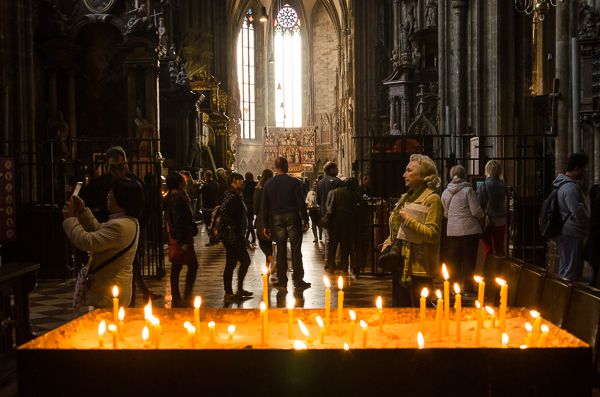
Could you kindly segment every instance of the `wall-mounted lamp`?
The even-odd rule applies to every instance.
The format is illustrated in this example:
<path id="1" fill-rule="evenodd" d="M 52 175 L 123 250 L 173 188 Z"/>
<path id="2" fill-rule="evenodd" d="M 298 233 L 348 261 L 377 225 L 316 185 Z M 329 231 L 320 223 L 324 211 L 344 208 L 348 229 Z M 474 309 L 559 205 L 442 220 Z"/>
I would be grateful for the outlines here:
<path id="1" fill-rule="evenodd" d="M 266 7 L 262 6 L 260 10 L 260 16 L 259 18 L 260 22 L 266 22 L 268 21 L 267 10 L 266 12 Z"/>

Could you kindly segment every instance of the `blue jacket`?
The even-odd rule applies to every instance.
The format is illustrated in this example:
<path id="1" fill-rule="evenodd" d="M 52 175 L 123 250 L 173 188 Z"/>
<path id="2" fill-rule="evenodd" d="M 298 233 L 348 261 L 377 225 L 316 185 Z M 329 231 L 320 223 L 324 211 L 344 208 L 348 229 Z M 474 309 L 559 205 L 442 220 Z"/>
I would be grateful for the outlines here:
<path id="1" fill-rule="evenodd" d="M 322 180 L 318 182 L 316 192 L 317 198 L 316 196 L 317 202 L 320 206 L 320 217 L 324 214 L 326 208 L 327 202 L 327 197 L 330 191 L 340 187 L 344 187 L 344 182 L 338 178 L 332 175 L 326 174 Z"/>

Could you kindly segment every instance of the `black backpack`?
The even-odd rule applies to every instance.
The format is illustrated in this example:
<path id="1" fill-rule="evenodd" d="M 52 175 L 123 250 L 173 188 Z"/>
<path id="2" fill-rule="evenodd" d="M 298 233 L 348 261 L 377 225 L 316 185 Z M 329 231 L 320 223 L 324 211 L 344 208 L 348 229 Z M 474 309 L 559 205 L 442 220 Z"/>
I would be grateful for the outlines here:
<path id="1" fill-rule="evenodd" d="M 558 195 L 561 185 L 560 187 L 552 191 L 544 201 L 540 213 L 538 222 L 540 230 L 541 236 L 546 239 L 556 238 L 560 234 L 564 224 L 571 215 L 570 212 L 564 220 L 563 220 L 560 213 Z"/>
<path id="2" fill-rule="evenodd" d="M 217 206 L 211 213 L 211 222 L 210 226 L 207 231 L 207 233 L 212 243 L 217 243 L 221 241 L 222 235 L 222 223 L 221 214 L 220 210 L 221 206 Z"/>

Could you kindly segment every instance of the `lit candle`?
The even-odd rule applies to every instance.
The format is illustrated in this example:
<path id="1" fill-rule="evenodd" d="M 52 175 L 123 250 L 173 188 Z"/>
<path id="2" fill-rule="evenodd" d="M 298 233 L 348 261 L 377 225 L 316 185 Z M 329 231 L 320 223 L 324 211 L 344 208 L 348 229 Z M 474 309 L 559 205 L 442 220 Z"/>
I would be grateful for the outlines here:
<path id="1" fill-rule="evenodd" d="M 288 298 L 287 300 L 288 316 L 288 339 L 293 339 L 293 309 L 295 305 L 295 298 Z"/>
<path id="2" fill-rule="evenodd" d="M 106 329 L 106 325 L 105 320 L 102 320 L 99 325 L 98 332 L 99 336 L 98 341 L 99 339 L 99 346 L 100 348 L 104 348 L 105 346 L 105 341 L 104 336 Z"/>
<path id="3" fill-rule="evenodd" d="M 353 310 L 349 310 L 349 314 L 351 321 L 349 325 L 349 342 L 353 344 L 355 341 L 355 325 L 356 315 L 354 311 Z"/>
<path id="4" fill-rule="evenodd" d="M 297 339 L 294 343 L 294 346 L 295 350 L 307 350 L 307 345 L 302 342 L 298 340 Z"/>
<path id="5" fill-rule="evenodd" d="M 326 288 L 326 309 L 325 307 L 326 312 L 325 316 L 326 334 L 330 336 L 330 307 L 331 293 L 331 289 L 330 291 L 331 284 L 327 276 L 324 276 L 324 281 Z"/>
<path id="6" fill-rule="evenodd" d="M 540 338 L 537 343 L 537 347 L 548 347 L 548 343 L 549 327 L 545 324 L 541 326 L 541 333 L 542 331 Z"/>
<path id="7" fill-rule="evenodd" d="M 265 326 L 266 328 L 265 319 L 265 314 L 266 306 L 265 302 L 261 302 L 260 305 L 260 311 L 261 331 L 261 344 L 262 346 L 266 345 L 266 337 Z"/>
<path id="8" fill-rule="evenodd" d="M 264 316 L 265 320 L 265 338 L 268 339 L 269 337 L 269 328 L 268 309 L 269 305 L 268 286 L 268 276 L 269 270 L 267 266 L 263 266 L 262 270 L 263 286 L 263 302 L 265 302 L 265 312 Z"/>
<path id="9" fill-rule="evenodd" d="M 507 346 L 509 339 L 508 335 L 505 333 L 503 333 L 502 336 L 502 348 L 507 348 Z"/>
<path id="10" fill-rule="evenodd" d="M 122 306 L 119 310 L 118 315 L 118 329 L 119 339 L 120 341 L 124 341 L 124 323 L 123 323 L 125 312 L 124 314 L 124 309 Z"/>
<path id="11" fill-rule="evenodd" d="M 210 343 L 216 343 L 216 337 L 215 322 L 210 321 L 208 324 L 209 331 Z"/>
<path id="12" fill-rule="evenodd" d="M 118 333 L 117 326 L 113 324 L 109 324 L 108 328 L 112 335 L 113 347 L 113 349 L 117 349 L 118 347 Z"/>
<path id="13" fill-rule="evenodd" d="M 149 301 L 149 302 L 144 308 L 145 322 L 145 326 L 148 327 L 149 333 L 153 327 L 151 321 L 150 321 L 153 316 L 152 315 L 152 310 L 151 301 Z"/>
<path id="14" fill-rule="evenodd" d="M 349 347 L 348 343 L 344 343 L 344 349 L 345 351 L 349 351 L 350 347 Z"/>
<path id="15" fill-rule="evenodd" d="M 461 333 L 462 311 L 462 304 L 460 292 L 461 292 L 460 287 L 457 282 L 454 284 L 455 294 L 455 304 L 454 309 L 455 307 L 456 325 L 456 341 L 460 343 L 461 337 Z"/>
<path id="16" fill-rule="evenodd" d="M 480 276 L 474 276 L 475 281 L 479 284 L 478 291 L 478 300 L 482 305 L 484 304 L 485 292 L 485 285 L 484 278 Z"/>
<path id="17" fill-rule="evenodd" d="M 233 324 L 228 327 L 229 336 L 229 340 L 232 341 L 233 339 L 233 334 L 235 331 L 235 324 L 234 326 Z"/>
<path id="18" fill-rule="evenodd" d="M 445 264 L 443 264 L 442 269 L 443 276 L 445 281 L 444 282 L 444 298 L 445 302 L 444 307 L 444 335 L 447 336 L 449 335 L 449 317 L 450 301 L 449 296 L 450 298 L 449 285 L 449 274 L 447 268 Z"/>
<path id="19" fill-rule="evenodd" d="M 344 295 L 343 288 L 343 278 L 340 276 L 338 279 L 338 286 L 339 290 L 338 295 L 338 336 L 342 336 L 342 322 L 343 312 L 342 314 L 343 306 Z"/>
<path id="20" fill-rule="evenodd" d="M 319 332 L 320 344 L 324 344 L 325 331 L 324 327 L 325 327 L 324 323 L 320 316 L 318 316 L 317 315 L 316 320 L 320 328 Z"/>
<path id="21" fill-rule="evenodd" d="M 536 346 L 537 343 L 540 337 L 541 331 L 542 319 L 539 312 L 533 310 L 529 312 L 534 319 L 532 338 L 531 343 L 532 341 L 532 346 Z"/>
<path id="22" fill-rule="evenodd" d="M 418 343 L 418 347 L 419 349 L 423 349 L 424 347 L 424 338 L 422 333 L 420 332 L 419 331 L 417 337 Z"/>
<path id="23" fill-rule="evenodd" d="M 366 348 L 367 347 L 368 335 L 368 329 L 367 324 L 365 321 L 361 320 L 360 323 L 361 328 L 362 326 L 362 348 Z"/>
<path id="24" fill-rule="evenodd" d="M 155 317 L 153 320 L 154 330 L 154 346 L 157 350 L 160 346 L 161 339 L 162 327 L 158 318 Z"/>
<path id="25" fill-rule="evenodd" d="M 501 285 L 500 298 L 500 317 L 499 321 L 500 333 L 504 333 L 506 329 L 506 318 L 507 306 L 508 286 L 505 280 L 499 278 L 495 278 L 496 282 Z"/>
<path id="26" fill-rule="evenodd" d="M 495 328 L 496 324 L 495 325 L 496 319 L 495 310 L 492 308 L 488 306 L 485 306 L 485 309 L 491 317 L 490 321 L 490 325 L 489 328 Z"/>
<path id="27" fill-rule="evenodd" d="M 113 320 L 116 324 L 118 321 L 119 300 L 118 298 L 119 292 L 119 288 L 115 285 L 112 290 L 113 296 L 113 316 L 114 320 Z"/>
<path id="28" fill-rule="evenodd" d="M 425 329 L 425 322 L 426 310 L 425 312 L 426 304 L 426 299 L 428 295 L 429 292 L 427 288 L 423 288 L 422 293 L 421 291 L 420 308 L 420 329 L 421 333 L 424 333 Z"/>
<path id="29" fill-rule="evenodd" d="M 149 330 L 147 326 L 145 326 L 142 333 L 143 343 L 143 348 L 146 349 L 150 348 L 151 346 L 150 342 L 149 341 Z"/>
<path id="30" fill-rule="evenodd" d="M 188 347 L 191 349 L 195 349 L 196 345 L 195 340 L 196 342 L 196 338 L 195 333 L 196 333 L 196 329 L 193 325 L 189 325 L 187 328 L 188 334 Z M 186 324 L 190 324 L 188 323 L 186 322 Z"/>
<path id="31" fill-rule="evenodd" d="M 442 341 L 442 325 L 443 311 L 444 301 L 442 298 L 442 294 L 440 290 L 437 290 L 436 293 L 438 299 L 437 300 L 436 324 L 437 332 L 437 341 L 440 342 Z"/>
<path id="32" fill-rule="evenodd" d="M 381 296 L 379 296 L 376 301 L 376 306 L 378 310 L 379 328 L 379 332 L 382 333 L 383 333 L 383 317 L 382 304 L 382 300 Z"/>
<path id="33" fill-rule="evenodd" d="M 302 333 L 305 335 L 306 339 L 306 343 L 313 343 L 315 340 L 312 338 L 310 338 L 310 334 L 307 328 L 301 320 L 302 319 L 298 319 L 298 323 L 300 327 Z"/>
<path id="34" fill-rule="evenodd" d="M 196 334 L 196 342 L 200 343 L 200 317 L 201 297 L 197 295 L 194 301 L 194 324 L 197 331 Z"/>
<path id="35" fill-rule="evenodd" d="M 481 338 L 482 317 L 481 304 L 477 301 L 476 301 L 476 305 L 477 311 L 476 309 L 475 313 L 477 317 L 476 333 L 475 344 L 478 345 L 480 344 Z"/>
<path id="36" fill-rule="evenodd" d="M 532 325 L 528 322 L 526 322 L 525 326 L 527 334 L 525 338 L 524 339 L 526 345 L 529 346 L 533 346 L 532 337 L 532 333 L 533 329 Z"/>

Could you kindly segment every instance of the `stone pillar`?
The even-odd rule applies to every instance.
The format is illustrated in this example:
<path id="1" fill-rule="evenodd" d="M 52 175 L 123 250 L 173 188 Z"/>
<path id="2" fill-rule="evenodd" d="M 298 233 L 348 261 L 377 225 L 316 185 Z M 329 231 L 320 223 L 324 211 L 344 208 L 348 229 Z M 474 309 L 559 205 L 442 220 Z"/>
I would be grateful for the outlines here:
<path id="1" fill-rule="evenodd" d="M 67 72 L 67 120 L 69 127 L 70 134 L 71 138 L 76 138 L 77 136 L 76 106 L 75 83 L 75 73 L 73 68 L 69 68 Z"/>
<path id="2" fill-rule="evenodd" d="M 394 0 L 393 7 L 393 48 L 398 56 L 399 58 L 399 39 L 400 29 L 399 29 L 401 18 L 400 13 L 401 11 L 400 0 Z"/>
<path id="3" fill-rule="evenodd" d="M 456 135 L 461 136 L 467 132 L 468 112 L 468 94 L 467 89 L 468 69 L 468 57 L 466 41 L 468 33 L 467 28 L 467 17 L 468 1 L 464 0 L 460 1 L 453 0 L 451 5 L 455 16 L 455 32 L 452 38 L 452 51 L 454 52 L 453 63 L 451 69 L 451 74 L 456 79 L 454 96 L 455 100 L 456 127 L 457 127 Z M 463 141 L 458 141 L 456 157 L 462 157 L 463 149 Z"/>
<path id="4" fill-rule="evenodd" d="M 48 87 L 49 92 L 48 93 L 49 97 L 51 114 L 51 118 L 54 118 L 58 116 L 57 92 L 57 71 L 55 67 L 51 67 L 49 70 L 48 80 L 49 78 Z"/>
<path id="5" fill-rule="evenodd" d="M 396 104 L 395 106 L 396 101 L 396 97 L 389 96 L 390 106 L 390 130 L 394 130 L 394 125 L 396 122 Z"/>
<path id="6" fill-rule="evenodd" d="M 445 18 L 446 12 L 446 0 L 438 0 L 438 57 L 437 61 L 438 75 L 438 84 L 439 106 L 441 117 L 438 126 L 438 132 L 441 134 L 449 133 L 445 129 L 445 114 L 444 116 L 446 101 L 445 95 L 446 91 L 446 74 L 445 76 L 446 68 L 446 57 L 445 46 L 446 34 L 445 36 L 446 22 Z"/>
<path id="7" fill-rule="evenodd" d="M 135 122 L 136 116 L 136 74 L 135 69 L 132 65 L 127 68 L 127 84 L 128 106 L 127 113 L 128 111 L 128 133 L 130 138 L 135 138 L 136 136 Z"/>
<path id="8" fill-rule="evenodd" d="M 406 95 L 401 95 L 398 99 L 396 106 L 398 116 L 401 121 L 400 129 L 404 135 L 409 131 L 408 130 L 410 115 L 410 110 L 408 106 L 408 100 Z"/>
<path id="9" fill-rule="evenodd" d="M 594 169 L 593 184 L 600 184 L 600 129 L 594 127 L 592 130 L 593 136 L 594 148 L 593 152 L 594 154 L 593 158 L 594 162 Z"/>
<path id="10" fill-rule="evenodd" d="M 558 98 L 557 122 L 558 134 L 555 141 L 555 173 L 565 172 L 569 155 L 568 150 L 569 108 L 570 104 L 569 99 L 569 72 L 571 54 L 569 47 L 570 36 L 569 31 L 570 10 L 569 1 L 560 0 L 557 2 L 556 17 L 556 77 L 559 81 L 559 91 L 561 94 Z"/>
<path id="11" fill-rule="evenodd" d="M 150 123 L 155 126 L 155 134 L 154 138 L 157 138 L 158 127 L 157 118 L 157 111 L 158 101 L 156 100 L 157 96 L 157 76 L 156 69 L 152 67 L 148 67 L 145 72 L 145 87 L 146 94 L 145 99 L 146 99 L 145 108 L 146 106 L 145 114 L 146 120 Z"/>

